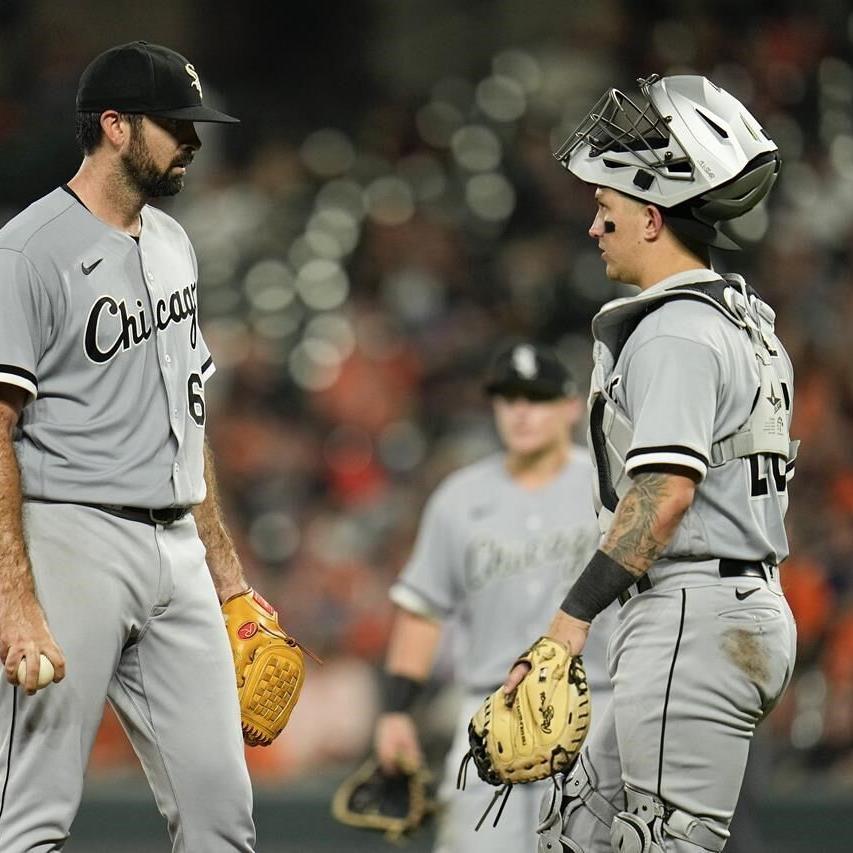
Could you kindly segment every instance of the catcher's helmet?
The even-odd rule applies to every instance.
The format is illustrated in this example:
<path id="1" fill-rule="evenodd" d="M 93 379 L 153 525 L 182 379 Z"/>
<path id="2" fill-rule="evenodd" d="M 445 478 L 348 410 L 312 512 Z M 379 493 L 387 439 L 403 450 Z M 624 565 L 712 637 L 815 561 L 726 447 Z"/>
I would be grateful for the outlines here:
<path id="1" fill-rule="evenodd" d="M 731 247 L 712 225 L 744 215 L 767 195 L 781 166 L 777 146 L 745 107 L 737 99 L 704 77 L 691 75 L 664 77 L 653 75 L 639 81 L 640 97 L 632 98 L 617 89 L 608 90 L 554 155 L 565 167 L 583 181 L 613 189 L 671 212 L 676 218 L 696 221 L 706 227 L 706 243 Z"/>

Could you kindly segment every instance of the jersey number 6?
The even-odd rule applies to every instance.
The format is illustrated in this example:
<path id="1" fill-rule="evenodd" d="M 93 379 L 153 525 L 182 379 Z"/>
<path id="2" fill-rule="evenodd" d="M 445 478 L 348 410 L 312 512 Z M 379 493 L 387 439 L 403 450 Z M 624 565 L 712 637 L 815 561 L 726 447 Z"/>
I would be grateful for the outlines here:
<path id="1" fill-rule="evenodd" d="M 203 393 L 203 385 L 202 380 L 199 374 L 194 372 L 189 375 L 187 386 L 188 409 L 191 417 L 199 426 L 203 426 L 205 422 L 206 411 Z"/>

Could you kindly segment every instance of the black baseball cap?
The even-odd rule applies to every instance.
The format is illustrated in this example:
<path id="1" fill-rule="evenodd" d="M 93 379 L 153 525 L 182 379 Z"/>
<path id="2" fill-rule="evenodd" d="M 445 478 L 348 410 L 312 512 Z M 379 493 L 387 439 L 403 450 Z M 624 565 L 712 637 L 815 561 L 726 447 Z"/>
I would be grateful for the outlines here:
<path id="1" fill-rule="evenodd" d="M 239 123 L 239 119 L 203 105 L 202 85 L 194 66 L 182 55 L 166 47 L 142 41 L 136 41 L 111 48 L 95 58 L 80 77 L 76 101 L 77 112 L 100 112 L 111 109 L 122 112 L 189 120 L 194 122 Z"/>
<path id="2" fill-rule="evenodd" d="M 487 395 L 520 396 L 536 400 L 549 400 L 576 395 L 576 387 L 571 373 L 552 349 L 546 346 L 532 342 L 518 342 L 504 345 L 496 352 L 488 369 L 484 388 Z"/>

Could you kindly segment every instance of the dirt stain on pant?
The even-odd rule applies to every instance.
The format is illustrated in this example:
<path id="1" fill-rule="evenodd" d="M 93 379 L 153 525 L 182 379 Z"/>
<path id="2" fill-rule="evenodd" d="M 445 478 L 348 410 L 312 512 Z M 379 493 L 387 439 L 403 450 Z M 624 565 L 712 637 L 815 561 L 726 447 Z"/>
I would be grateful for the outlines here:
<path id="1" fill-rule="evenodd" d="M 735 666 L 742 670 L 754 683 L 761 685 L 766 684 L 770 676 L 766 651 L 760 637 L 754 630 L 748 630 L 741 628 L 731 628 L 724 633 L 723 644 L 723 650 Z"/>

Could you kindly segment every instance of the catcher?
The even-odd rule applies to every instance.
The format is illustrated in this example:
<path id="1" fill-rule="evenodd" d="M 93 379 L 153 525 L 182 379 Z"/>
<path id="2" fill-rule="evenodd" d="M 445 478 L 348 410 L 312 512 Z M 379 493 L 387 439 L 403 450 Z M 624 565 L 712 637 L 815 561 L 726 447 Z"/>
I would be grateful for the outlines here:
<path id="1" fill-rule="evenodd" d="M 507 801 L 498 832 L 475 829 L 496 790 L 472 773 L 463 790 L 456 790 L 457 772 L 464 754 L 470 749 L 468 721 L 483 700 L 501 684 L 521 644 L 530 645 L 547 627 L 547 613 L 567 588 L 599 541 L 591 501 L 591 464 L 585 449 L 572 443 L 569 433 L 583 414 L 569 371 L 550 348 L 528 341 L 501 346 L 491 364 L 484 382 L 504 449 L 454 473 L 442 483 L 426 505 L 413 554 L 390 594 L 398 608 L 386 660 L 384 711 L 378 720 L 374 740 L 376 756 L 386 775 L 393 775 L 402 764 L 423 765 L 421 748 L 411 713 L 432 666 L 445 621 L 453 619 L 455 677 L 462 690 L 457 733 L 446 760 L 445 776 L 438 795 L 442 809 L 436 851 L 443 853 L 514 853 L 534 847 L 540 799 L 548 783 L 525 784 Z M 596 626 L 585 652 L 591 691 L 602 706 L 611 690 L 603 660 L 610 627 L 607 614 Z M 531 693 L 535 707 L 554 708 L 552 722 L 565 717 L 567 693 L 555 668 L 543 702 Z M 589 702 L 581 667 L 568 665 L 562 671 L 576 686 L 575 702 Z M 554 754 L 554 767 L 564 766 L 567 756 Z M 580 724 L 573 739 L 580 738 Z"/>
<path id="2" fill-rule="evenodd" d="M 794 398 L 792 362 L 775 332 L 775 311 L 740 277 L 711 269 L 711 248 L 735 247 L 723 225 L 750 212 L 772 188 L 781 164 L 777 146 L 741 102 L 703 76 L 652 76 L 639 80 L 636 95 L 609 88 L 554 155 L 574 176 L 589 184 L 593 218 L 587 234 L 598 243 L 609 279 L 640 287 L 637 295 L 608 302 L 593 319 L 594 359 L 590 400 L 590 443 L 596 464 L 595 499 L 603 535 L 600 546 L 556 612 L 547 634 L 581 652 L 591 622 L 616 599 L 623 604 L 607 657 L 614 683 L 613 699 L 570 774 L 555 782 L 560 795 L 543 804 L 539 851 L 557 853 L 613 850 L 622 853 L 719 853 L 726 847 L 753 734 L 784 693 L 794 668 L 797 630 L 781 586 L 780 566 L 789 553 L 784 523 L 798 447 L 788 433 Z M 516 666 L 506 684 L 508 691 L 536 673 Z"/>

